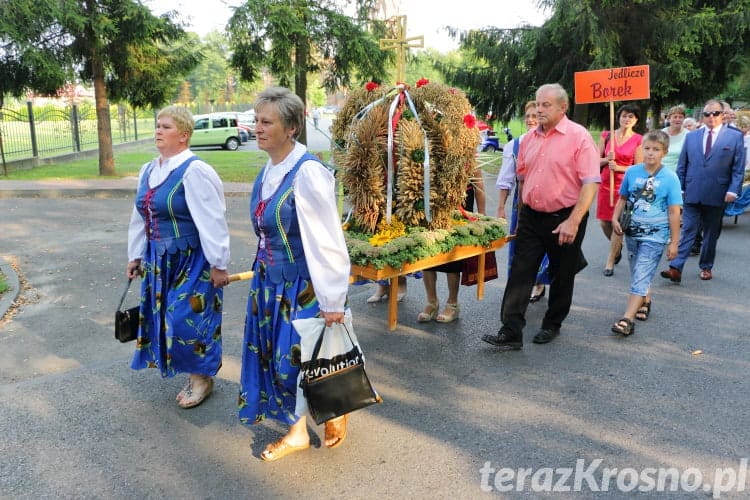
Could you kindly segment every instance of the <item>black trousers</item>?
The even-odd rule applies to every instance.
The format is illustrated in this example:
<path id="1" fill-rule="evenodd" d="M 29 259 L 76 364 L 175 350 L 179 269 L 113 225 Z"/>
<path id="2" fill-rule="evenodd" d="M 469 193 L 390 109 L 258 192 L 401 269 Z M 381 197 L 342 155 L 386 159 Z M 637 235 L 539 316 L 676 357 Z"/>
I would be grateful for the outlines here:
<path id="1" fill-rule="evenodd" d="M 515 251 L 502 302 L 501 317 L 505 330 L 509 329 L 508 335 L 520 339 L 525 325 L 525 314 L 527 309 L 539 266 L 545 253 L 549 256 L 549 271 L 551 282 L 549 291 L 548 306 L 542 325 L 542 329 L 559 329 L 571 308 L 575 274 L 587 265 L 581 250 L 587 223 L 588 213 L 581 220 L 575 240 L 572 244 L 560 245 L 558 241 L 558 235 L 551 232 L 570 215 L 573 206 L 553 213 L 538 212 L 524 205 L 521 210 L 515 243 Z"/>

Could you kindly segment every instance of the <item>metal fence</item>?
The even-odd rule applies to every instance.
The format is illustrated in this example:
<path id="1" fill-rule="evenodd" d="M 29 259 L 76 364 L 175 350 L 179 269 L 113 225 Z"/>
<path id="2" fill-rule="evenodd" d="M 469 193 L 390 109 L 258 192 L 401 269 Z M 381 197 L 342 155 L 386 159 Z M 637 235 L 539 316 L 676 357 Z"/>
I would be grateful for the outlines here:
<path id="1" fill-rule="evenodd" d="M 95 107 L 88 103 L 63 107 L 51 105 L 34 107 L 29 101 L 26 107 L 16 110 L 0 108 L 0 151 L 3 163 L 33 158 L 51 157 L 65 154 L 98 149 L 97 119 Z M 114 105 L 109 108 L 113 144 L 125 143 L 153 137 L 155 126 L 155 112 L 151 110 L 138 110 L 122 105 Z"/>

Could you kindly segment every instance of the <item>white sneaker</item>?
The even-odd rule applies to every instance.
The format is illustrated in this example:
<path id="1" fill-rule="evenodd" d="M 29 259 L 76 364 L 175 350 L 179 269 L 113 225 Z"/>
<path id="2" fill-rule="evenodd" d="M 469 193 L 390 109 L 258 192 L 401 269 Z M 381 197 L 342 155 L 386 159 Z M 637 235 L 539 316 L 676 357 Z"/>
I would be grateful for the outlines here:
<path id="1" fill-rule="evenodd" d="M 377 292 L 376 291 L 373 295 L 367 298 L 366 303 L 370 304 L 374 303 L 378 303 L 386 300 L 388 296 L 387 292 L 381 295 Z"/>

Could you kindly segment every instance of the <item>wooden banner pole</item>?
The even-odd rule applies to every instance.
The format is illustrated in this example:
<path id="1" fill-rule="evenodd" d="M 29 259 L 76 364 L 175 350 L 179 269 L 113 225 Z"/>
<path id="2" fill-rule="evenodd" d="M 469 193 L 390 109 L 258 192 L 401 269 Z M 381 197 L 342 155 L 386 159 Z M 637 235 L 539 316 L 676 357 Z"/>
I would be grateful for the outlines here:
<path id="1" fill-rule="evenodd" d="M 615 116 L 614 101 L 610 101 L 610 139 L 611 151 L 615 152 L 616 143 L 615 132 Z M 615 180 L 614 171 L 610 169 L 609 172 L 610 203 L 610 206 L 614 206 L 614 198 Z"/>

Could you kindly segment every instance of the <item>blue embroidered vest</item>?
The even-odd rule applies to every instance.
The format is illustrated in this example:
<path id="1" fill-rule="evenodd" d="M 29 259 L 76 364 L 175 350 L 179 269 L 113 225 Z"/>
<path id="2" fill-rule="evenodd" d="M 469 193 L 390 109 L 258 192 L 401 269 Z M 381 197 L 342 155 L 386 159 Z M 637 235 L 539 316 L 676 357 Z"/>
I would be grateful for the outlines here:
<path id="1" fill-rule="evenodd" d="M 191 216 L 187 205 L 183 180 L 184 173 L 192 161 L 197 160 L 198 156 L 193 156 L 169 173 L 163 183 L 153 188 L 148 188 L 148 179 L 154 166 L 153 162 L 144 174 L 136 195 L 136 208 L 144 220 L 146 236 L 151 245 L 155 246 L 157 254 L 172 253 L 189 248 L 198 248 L 200 244 L 199 234 Z"/>
<path id="2" fill-rule="evenodd" d="M 261 200 L 265 168 L 260 173 L 256 179 L 252 192 L 250 206 L 254 230 L 260 241 L 261 231 L 260 222 L 265 238 L 265 250 L 266 254 L 262 261 L 266 264 L 266 275 L 270 278 L 271 282 L 276 284 L 286 281 L 292 281 L 300 277 L 306 279 L 311 278 L 304 254 L 296 211 L 293 183 L 295 176 L 304 161 L 310 160 L 319 161 L 316 157 L 306 152 L 285 176 L 275 193 L 265 200 Z"/>

